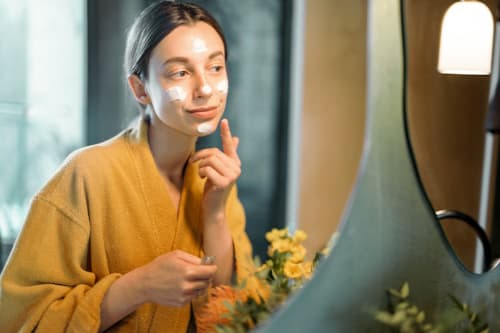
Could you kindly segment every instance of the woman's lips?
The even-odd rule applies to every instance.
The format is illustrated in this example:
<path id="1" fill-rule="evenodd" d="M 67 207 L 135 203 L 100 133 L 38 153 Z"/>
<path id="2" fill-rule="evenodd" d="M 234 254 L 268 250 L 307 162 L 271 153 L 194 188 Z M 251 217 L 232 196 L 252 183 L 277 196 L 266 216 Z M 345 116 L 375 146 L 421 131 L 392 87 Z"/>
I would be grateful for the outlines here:
<path id="1" fill-rule="evenodd" d="M 200 108 L 192 109 L 188 110 L 188 113 L 192 116 L 201 119 L 209 119 L 214 118 L 217 114 L 217 107 L 203 107 L 205 108 Z"/>

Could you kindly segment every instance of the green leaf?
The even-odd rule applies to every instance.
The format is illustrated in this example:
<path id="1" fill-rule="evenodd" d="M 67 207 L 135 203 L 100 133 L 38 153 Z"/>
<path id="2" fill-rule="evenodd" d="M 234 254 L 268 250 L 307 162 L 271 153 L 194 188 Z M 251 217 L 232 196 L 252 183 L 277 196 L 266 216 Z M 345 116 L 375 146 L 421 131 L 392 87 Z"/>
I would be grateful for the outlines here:
<path id="1" fill-rule="evenodd" d="M 422 329 L 426 332 L 430 332 L 433 328 L 431 324 L 424 324 L 422 327 Z"/>
<path id="2" fill-rule="evenodd" d="M 416 319 L 417 323 L 423 323 L 425 319 L 425 313 L 422 311 L 421 311 L 417 314 Z"/>
<path id="3" fill-rule="evenodd" d="M 448 294 L 449 297 L 456 306 L 456 307 L 462 311 L 464 311 L 465 310 L 464 305 L 461 301 L 457 300 L 459 299 L 454 296 L 455 295 Z"/>
<path id="4" fill-rule="evenodd" d="M 388 290 L 389 294 L 390 294 L 398 298 L 403 298 L 403 297 L 400 292 L 394 289 L 390 289 Z"/>
<path id="5" fill-rule="evenodd" d="M 406 302 L 401 302 L 397 304 L 396 309 L 403 309 L 401 310 L 409 308 L 409 304 Z"/>
<path id="6" fill-rule="evenodd" d="M 479 319 L 477 315 L 477 314 L 472 312 L 472 313 L 469 314 L 468 318 L 471 322 L 473 324 L 478 324 Z"/>
<path id="7" fill-rule="evenodd" d="M 393 315 L 392 319 L 393 325 L 398 325 L 402 323 L 406 320 L 406 314 L 403 312 L 397 312 Z"/>
<path id="8" fill-rule="evenodd" d="M 223 304 L 230 312 L 234 312 L 235 308 L 232 303 L 226 300 L 225 301 L 224 299 Z"/>
<path id="9" fill-rule="evenodd" d="M 400 292 L 403 298 L 407 298 L 409 296 L 410 292 L 410 290 L 408 282 L 404 282 L 403 286 L 401 288 Z"/>
<path id="10" fill-rule="evenodd" d="M 270 267 L 266 268 L 259 272 L 256 272 L 255 274 L 259 279 L 264 280 L 269 276 L 270 268 L 268 268 Z"/>
<path id="11" fill-rule="evenodd" d="M 392 317 L 393 319 L 393 315 L 387 312 L 381 311 L 379 311 L 375 313 L 375 319 L 378 321 L 388 325 L 392 325 L 393 322 Z"/>
<path id="12" fill-rule="evenodd" d="M 419 310 L 418 309 L 415 305 L 411 305 L 407 310 L 407 313 L 411 315 L 417 315 Z"/>
<path id="13" fill-rule="evenodd" d="M 221 314 L 220 317 L 224 319 L 232 319 L 233 315 L 233 313 L 226 312 L 226 313 Z"/>
<path id="14" fill-rule="evenodd" d="M 262 263 L 260 258 L 259 256 L 255 256 L 253 260 L 255 267 L 260 267 Z"/>

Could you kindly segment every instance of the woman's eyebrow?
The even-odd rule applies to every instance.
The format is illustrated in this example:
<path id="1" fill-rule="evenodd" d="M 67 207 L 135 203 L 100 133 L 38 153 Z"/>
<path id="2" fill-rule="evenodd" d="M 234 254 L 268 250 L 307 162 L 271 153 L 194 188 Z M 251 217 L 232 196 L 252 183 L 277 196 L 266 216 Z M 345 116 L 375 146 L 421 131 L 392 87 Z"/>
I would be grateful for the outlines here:
<path id="1" fill-rule="evenodd" d="M 216 51 L 212 53 L 209 57 L 210 60 L 219 56 L 225 57 L 224 56 L 224 52 L 220 51 Z"/>
<path id="2" fill-rule="evenodd" d="M 174 57 L 166 60 L 163 64 L 164 67 L 170 63 L 187 63 L 189 62 L 188 58 L 184 57 Z"/>
<path id="3" fill-rule="evenodd" d="M 182 63 L 186 64 L 190 62 L 188 58 L 186 57 L 174 57 L 167 59 L 163 64 L 163 66 L 165 66 L 171 63 Z M 224 57 L 224 52 L 222 51 L 216 51 L 209 55 L 208 59 L 210 60 L 220 56 Z"/>

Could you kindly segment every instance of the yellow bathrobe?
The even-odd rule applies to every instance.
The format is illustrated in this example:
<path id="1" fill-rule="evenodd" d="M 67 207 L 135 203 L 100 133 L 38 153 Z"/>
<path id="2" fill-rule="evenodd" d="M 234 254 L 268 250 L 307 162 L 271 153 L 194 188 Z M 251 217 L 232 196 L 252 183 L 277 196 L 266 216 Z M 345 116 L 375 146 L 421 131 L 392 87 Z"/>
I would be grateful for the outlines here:
<path id="1" fill-rule="evenodd" d="M 139 266 L 147 264 L 156 257 L 173 250 L 178 249 L 202 257 L 202 227 L 200 219 L 200 202 L 205 182 L 199 177 L 196 165 L 187 164 L 178 212 L 173 205 L 150 151 L 147 139 L 148 121 L 139 121 L 136 126 L 101 144 L 82 149 L 72 154 L 49 182 L 34 198 L 26 221 L 0 279 L 0 333 L 15 332 L 97 332 L 100 325 L 100 304 L 110 285 L 123 274 Z M 109 331 L 124 332 L 186 332 L 191 312 L 190 305 L 178 308 L 147 303 L 113 327 Z M 234 188 L 229 197 L 226 210 L 226 218 L 231 230 L 235 252 L 236 274 L 239 282 L 252 270 L 251 245 L 246 235 L 244 211 Z"/>

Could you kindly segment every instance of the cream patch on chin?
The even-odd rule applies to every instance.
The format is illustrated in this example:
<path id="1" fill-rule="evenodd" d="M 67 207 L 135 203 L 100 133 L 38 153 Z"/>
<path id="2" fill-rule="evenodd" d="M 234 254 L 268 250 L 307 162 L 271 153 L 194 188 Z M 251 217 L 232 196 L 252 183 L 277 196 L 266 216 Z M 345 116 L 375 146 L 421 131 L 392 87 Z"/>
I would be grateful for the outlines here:
<path id="1" fill-rule="evenodd" d="M 197 131 L 198 133 L 203 135 L 204 134 L 209 134 L 212 130 L 213 128 L 211 124 L 207 123 L 202 123 L 197 127 Z"/>

